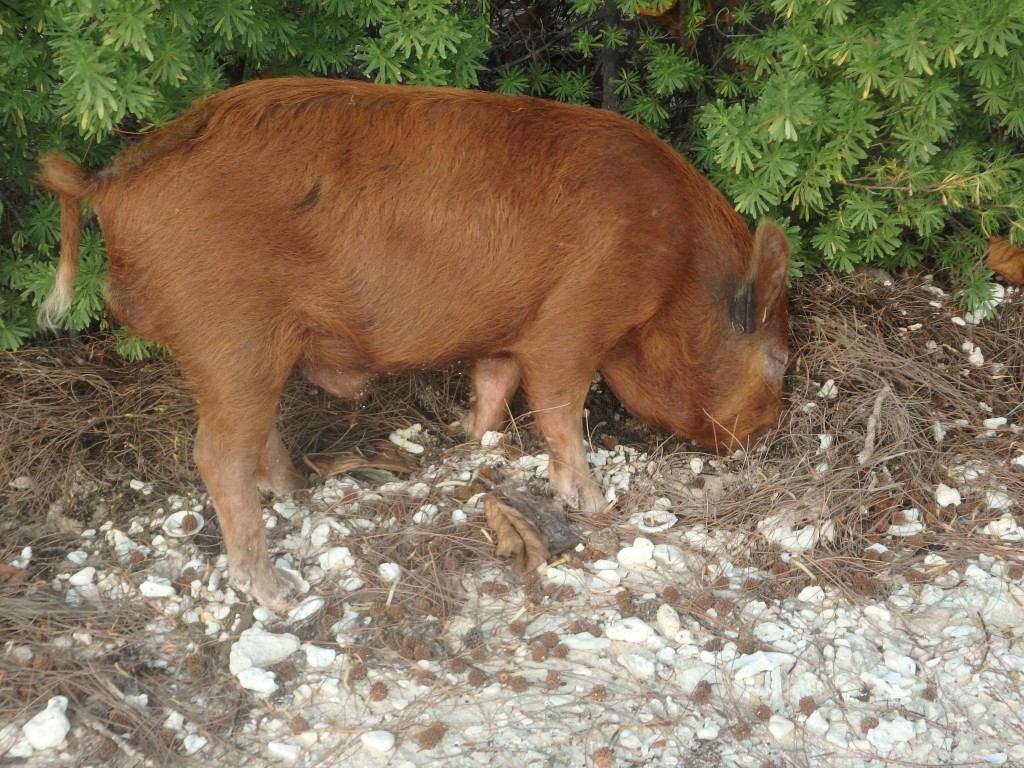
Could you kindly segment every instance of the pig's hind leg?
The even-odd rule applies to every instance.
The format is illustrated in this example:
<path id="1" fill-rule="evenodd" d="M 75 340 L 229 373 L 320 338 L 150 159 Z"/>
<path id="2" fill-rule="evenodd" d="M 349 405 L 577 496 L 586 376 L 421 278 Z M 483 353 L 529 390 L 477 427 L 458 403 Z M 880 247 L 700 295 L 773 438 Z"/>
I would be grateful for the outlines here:
<path id="1" fill-rule="evenodd" d="M 463 423 L 465 429 L 471 439 L 480 439 L 485 432 L 500 429 L 508 414 L 508 403 L 518 387 L 521 376 L 517 361 L 510 357 L 479 358 L 474 364 L 472 374 L 473 387 L 475 399 Z"/>
<path id="2" fill-rule="evenodd" d="M 182 365 L 194 385 L 199 405 L 199 422 L 194 449 L 196 463 L 211 496 L 220 526 L 233 583 L 265 606 L 278 610 L 288 607 L 287 597 L 294 585 L 288 576 L 271 565 L 262 520 L 258 486 L 260 479 L 284 486 L 291 484 L 293 469 L 274 428 L 278 400 L 291 365 L 276 359 L 272 349 L 261 355 L 232 355 L 230 351 L 217 357 L 197 360 L 182 359 Z M 262 371 L 252 368 L 254 358 L 263 361 Z M 268 460 L 276 461 L 276 466 L 267 466 Z M 234 349 L 246 349 L 240 343 Z"/>
<path id="3" fill-rule="evenodd" d="M 257 483 L 260 490 L 268 491 L 278 496 L 287 496 L 305 486 L 305 478 L 295 467 L 276 427 L 271 429 L 258 459 Z"/>

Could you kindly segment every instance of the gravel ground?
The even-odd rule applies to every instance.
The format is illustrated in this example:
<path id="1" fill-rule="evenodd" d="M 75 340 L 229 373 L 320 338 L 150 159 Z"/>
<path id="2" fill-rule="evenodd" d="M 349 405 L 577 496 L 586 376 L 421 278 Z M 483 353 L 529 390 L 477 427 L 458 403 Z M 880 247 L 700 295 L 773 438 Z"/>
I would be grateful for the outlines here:
<path id="1" fill-rule="evenodd" d="M 914 497 L 899 496 L 868 543 L 842 548 L 847 518 L 830 517 L 831 491 L 799 495 L 776 481 L 761 454 L 723 458 L 676 451 L 669 454 L 607 443 L 588 457 L 616 510 L 594 518 L 570 515 L 579 542 L 521 580 L 498 558 L 482 512 L 485 495 L 515 489 L 544 505 L 546 456 L 522 450 L 516 431 L 487 435 L 483 445 L 446 449 L 431 425 L 394 433 L 392 442 L 422 458 L 421 467 L 409 478 L 373 468 L 326 480 L 301 501 L 266 501 L 265 520 L 272 551 L 309 586 L 287 616 L 256 607 L 229 588 L 208 502 L 203 495 L 159 497 L 141 478 L 122 488 L 138 500 L 134 519 L 100 524 L 56 545 L 36 545 L 7 560 L 0 600 L 23 611 L 26 597 L 41 607 L 33 619 L 10 613 L 19 630 L 0 638 L 9 698 L 23 703 L 15 717 L 0 721 L 0 764 L 43 766 L 229 765 L 464 766 L 744 766 L 881 766 L 1024 765 L 1024 567 L 1018 486 L 993 480 L 1024 475 L 1022 427 L 992 404 L 974 417 L 979 435 L 998 435 L 1009 450 L 977 452 L 941 468 L 941 478 Z M 826 431 L 814 436 L 818 451 L 802 460 L 809 478 L 855 462 L 870 426 L 850 440 Z M 743 527 L 719 524 L 716 507 L 765 485 L 776 489 Z M 954 513 L 976 517 L 968 546 L 952 550 L 926 537 Z M 842 395 L 842 381 L 807 381 L 805 411 Z M 834 579 L 815 559 L 826 545 L 850 559 L 854 577 Z M 915 568 L 891 574 L 884 567 L 910 548 Z M 963 346 L 964 366 L 986 364 L 979 347 Z M 46 578 L 21 578 L 44 558 Z M 870 484 L 892 482 L 882 461 Z M 87 670 L 90 682 L 72 685 Z"/>

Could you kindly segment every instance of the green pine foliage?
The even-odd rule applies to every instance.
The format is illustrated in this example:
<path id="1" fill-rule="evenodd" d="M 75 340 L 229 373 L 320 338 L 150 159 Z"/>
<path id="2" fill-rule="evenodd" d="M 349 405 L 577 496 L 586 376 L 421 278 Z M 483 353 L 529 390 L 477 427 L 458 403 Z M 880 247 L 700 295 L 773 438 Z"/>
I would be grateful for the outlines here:
<path id="1" fill-rule="evenodd" d="M 832 268 L 849 271 L 863 263 L 894 270 L 923 263 L 947 270 L 962 287 L 964 300 L 973 307 L 982 307 L 989 296 L 990 276 L 981 265 L 987 236 L 996 233 L 1024 243 L 1024 2 L 977 3 L 970 0 L 759 0 L 736 9 L 737 34 L 725 49 L 732 63 L 714 75 L 714 96 L 697 111 L 696 144 L 713 180 L 745 215 L 789 219 L 798 233 L 796 255 L 799 269 Z"/>
<path id="2" fill-rule="evenodd" d="M 263 76 L 306 75 L 365 77 L 382 82 L 404 82 L 465 87 L 476 85 L 490 43 L 484 0 L 293 0 L 7 0 L 0 4 L 0 223 L 0 346 L 13 350 L 38 332 L 33 313 L 53 284 L 59 223 L 55 201 L 32 188 L 35 160 L 42 151 L 59 149 L 94 168 L 105 164 L 124 143 L 124 138 L 164 125 L 199 97 L 242 80 Z M 103 325 L 102 294 L 104 252 L 100 236 L 88 230 L 83 238 L 75 302 L 64 323 L 70 331 Z M 125 336 L 120 350 L 129 358 L 145 353 L 138 340 Z"/>

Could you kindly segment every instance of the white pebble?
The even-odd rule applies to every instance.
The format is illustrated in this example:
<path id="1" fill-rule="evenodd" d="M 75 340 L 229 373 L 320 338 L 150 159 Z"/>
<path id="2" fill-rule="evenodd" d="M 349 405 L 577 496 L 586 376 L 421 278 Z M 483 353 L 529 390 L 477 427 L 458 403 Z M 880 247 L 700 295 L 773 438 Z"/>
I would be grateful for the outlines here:
<path id="1" fill-rule="evenodd" d="M 325 571 L 338 570 L 346 570 L 355 565 L 355 560 L 352 556 L 348 547 L 332 547 L 319 555 L 317 562 L 321 569 Z"/>
<path id="2" fill-rule="evenodd" d="M 301 747 L 297 744 L 295 744 L 281 740 L 272 740 L 267 745 L 266 749 L 268 757 L 279 762 L 287 764 L 292 764 L 296 763 L 301 755 Z"/>
<path id="3" fill-rule="evenodd" d="M 792 630 L 784 625 L 772 622 L 763 622 L 756 625 L 753 630 L 754 636 L 763 642 L 773 644 L 787 636 L 792 634 Z"/>
<path id="4" fill-rule="evenodd" d="M 666 604 L 659 605 L 656 615 L 656 621 L 660 632 L 666 640 L 673 641 L 682 627 L 680 618 L 677 611 L 670 605 Z"/>
<path id="5" fill-rule="evenodd" d="M 350 576 L 339 583 L 339 587 L 345 591 L 351 592 L 360 589 L 365 583 L 359 576 Z"/>
<path id="6" fill-rule="evenodd" d="M 438 505 L 431 503 L 426 503 L 417 508 L 412 517 L 413 524 L 421 525 L 428 525 L 434 521 L 440 509 Z"/>
<path id="7" fill-rule="evenodd" d="M 653 543 L 649 539 L 642 537 L 637 537 L 632 545 L 621 549 L 617 554 L 617 559 L 619 563 L 627 567 L 636 567 L 646 565 L 649 560 L 653 557 L 654 547 Z"/>
<path id="8" fill-rule="evenodd" d="M 71 726 L 66 714 L 68 699 L 63 696 L 54 696 L 49 700 L 45 709 L 37 714 L 22 726 L 22 733 L 34 750 L 46 750 L 60 747 L 64 742 Z"/>
<path id="9" fill-rule="evenodd" d="M 395 736 L 389 732 L 381 730 L 375 730 L 361 734 L 361 741 L 367 750 L 375 754 L 382 754 L 391 750 L 395 744 Z"/>
<path id="10" fill-rule="evenodd" d="M 787 718 L 777 715 L 772 715 L 769 720 L 768 729 L 771 734 L 777 741 L 782 742 L 788 741 L 793 736 L 795 729 L 795 724 Z"/>
<path id="11" fill-rule="evenodd" d="M 575 635 L 568 635 L 561 640 L 570 650 L 574 650 L 597 653 L 610 649 L 611 641 L 605 637 L 596 637 L 587 632 L 583 632 Z"/>
<path id="12" fill-rule="evenodd" d="M 625 653 L 618 656 L 618 662 L 636 677 L 642 680 L 654 677 L 656 670 L 656 665 L 650 654 L 630 653 Z"/>
<path id="13" fill-rule="evenodd" d="M 192 733 L 185 736 L 183 740 L 183 747 L 186 754 L 191 755 L 196 753 L 202 749 L 209 743 L 206 737 L 199 734 Z"/>
<path id="14" fill-rule="evenodd" d="M 333 649 L 309 644 L 303 647 L 306 655 L 307 665 L 311 668 L 318 669 L 322 669 L 332 666 L 337 656 L 337 652 Z"/>
<path id="15" fill-rule="evenodd" d="M 764 672 L 770 671 L 783 666 L 790 666 L 796 662 L 796 658 L 791 654 L 776 652 L 755 651 L 754 653 L 738 657 L 734 666 L 734 675 L 736 680 L 742 680 L 753 677 Z"/>
<path id="16" fill-rule="evenodd" d="M 232 645 L 229 657 L 229 670 L 236 675 L 248 668 L 269 666 L 283 661 L 298 650 L 301 645 L 299 638 L 294 635 L 284 633 L 279 634 L 256 628 L 250 628 L 241 633 L 238 640 Z"/>
<path id="17" fill-rule="evenodd" d="M 591 592 L 598 593 L 605 593 L 617 588 L 621 582 L 621 576 L 614 570 L 601 570 L 593 574 L 588 576 L 586 582 L 587 587 Z"/>
<path id="18" fill-rule="evenodd" d="M 629 617 L 612 622 L 607 626 L 605 634 L 610 640 L 634 643 L 643 643 L 653 634 L 653 630 L 649 624 L 637 617 Z"/>
<path id="19" fill-rule="evenodd" d="M 76 550 L 69 552 L 65 557 L 74 564 L 79 565 L 83 564 L 88 558 L 88 553 L 82 550 Z"/>
<path id="20" fill-rule="evenodd" d="M 717 739 L 720 733 L 721 727 L 719 724 L 712 721 L 707 721 L 695 732 L 695 739 L 701 741 L 709 741 Z"/>
<path id="21" fill-rule="evenodd" d="M 960 505 L 962 500 L 958 490 L 947 486 L 945 484 L 939 483 L 936 488 L 935 493 L 936 502 L 942 507 L 946 507 L 951 505 L 956 506 Z"/>
<path id="22" fill-rule="evenodd" d="M 406 429 L 396 430 L 389 435 L 389 440 L 401 449 L 411 454 L 422 454 L 424 451 L 424 446 L 411 440 L 412 436 L 419 433 L 423 428 L 418 424 Z"/>
<path id="23" fill-rule="evenodd" d="M 659 532 L 672 527 L 678 522 L 678 518 L 670 512 L 659 509 L 655 509 L 642 512 L 637 512 L 630 516 L 629 520 L 631 524 L 646 532 Z"/>
<path id="24" fill-rule="evenodd" d="M 895 744 L 912 740 L 916 734 L 913 722 L 900 716 L 890 720 L 883 719 L 878 725 L 867 732 L 867 739 L 875 748 L 884 753 L 890 752 Z"/>
<path id="25" fill-rule="evenodd" d="M 985 504 L 988 509 L 993 510 L 1001 510 L 1010 508 L 1014 502 L 1005 491 L 989 489 L 985 491 Z"/>
<path id="26" fill-rule="evenodd" d="M 704 466 L 704 461 L 699 457 L 695 457 L 690 459 L 689 463 L 689 467 L 691 471 L 695 476 L 699 475 L 703 472 Z"/>
<path id="27" fill-rule="evenodd" d="M 802 588 L 799 595 L 797 595 L 797 600 L 801 600 L 806 603 L 819 603 L 825 599 L 825 590 L 820 587 L 816 584 L 812 584 L 811 586 Z"/>
<path id="28" fill-rule="evenodd" d="M 275 680 L 276 676 L 274 673 L 259 667 L 251 667 L 242 670 L 236 675 L 242 687 L 259 693 L 269 694 L 273 693 L 279 688 Z"/>
<path id="29" fill-rule="evenodd" d="M 653 558 L 658 562 L 671 568 L 679 567 L 685 565 L 686 559 L 683 550 L 676 545 L 668 544 L 656 544 L 653 550 Z"/>
<path id="30" fill-rule="evenodd" d="M 378 574 L 382 581 L 389 583 L 398 582 L 402 574 L 402 569 L 397 563 L 391 562 L 383 562 L 378 567 Z"/>
<path id="31" fill-rule="evenodd" d="M 162 598 L 171 597 L 176 595 L 176 591 L 173 584 L 167 579 L 151 574 L 146 581 L 139 585 L 139 592 L 143 595 L 150 598 Z"/>
<path id="32" fill-rule="evenodd" d="M 311 596 L 304 600 L 298 605 L 289 610 L 287 615 L 290 621 L 295 622 L 300 622 L 306 620 L 320 611 L 326 602 L 325 598 L 316 596 Z"/>
<path id="33" fill-rule="evenodd" d="M 805 722 L 805 728 L 811 732 L 821 736 L 825 735 L 829 729 L 829 725 L 828 721 L 823 714 L 821 708 L 818 708 L 808 716 Z"/>
<path id="34" fill-rule="evenodd" d="M 503 439 L 503 433 L 496 431 L 486 431 L 481 438 L 481 446 L 484 448 L 493 448 L 500 445 Z"/>
<path id="35" fill-rule="evenodd" d="M 290 520 L 297 513 L 298 509 L 296 504 L 293 500 L 276 501 L 272 507 L 275 513 L 286 519 Z"/>
<path id="36" fill-rule="evenodd" d="M 990 522 L 980 529 L 982 533 L 999 538 L 1005 541 L 1011 541 L 1015 542 L 1024 539 L 1024 529 L 1020 528 L 1015 519 L 1011 514 L 1005 514 L 1000 518 Z"/>
<path id="37" fill-rule="evenodd" d="M 95 577 L 96 572 L 96 568 L 91 566 L 82 569 L 69 577 L 68 582 L 70 585 L 78 587 L 87 585 L 92 583 Z"/>

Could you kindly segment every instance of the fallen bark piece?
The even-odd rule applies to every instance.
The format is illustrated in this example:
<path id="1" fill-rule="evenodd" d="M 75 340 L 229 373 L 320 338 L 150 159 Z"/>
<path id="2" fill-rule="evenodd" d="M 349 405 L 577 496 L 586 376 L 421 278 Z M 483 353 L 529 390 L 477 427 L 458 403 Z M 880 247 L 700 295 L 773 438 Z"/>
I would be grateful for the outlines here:
<path id="1" fill-rule="evenodd" d="M 991 236 L 988 241 L 989 245 L 985 265 L 1011 283 L 1019 285 L 1024 284 L 1024 252 L 1021 248 L 998 236 Z"/>
<path id="2" fill-rule="evenodd" d="M 564 505 L 555 499 L 517 490 L 506 490 L 501 491 L 501 498 L 529 518 L 547 538 L 550 556 L 555 556 L 575 547 L 582 541 L 580 534 L 573 525 Z"/>
<path id="3" fill-rule="evenodd" d="M 551 557 L 574 547 L 580 542 L 580 537 L 571 525 L 568 515 L 560 503 L 520 491 L 503 491 L 500 496 L 490 495 L 484 498 L 484 510 L 488 524 L 495 533 L 498 557 L 512 556 L 516 559 L 512 568 L 517 575 L 524 575 Z"/>
<path id="4" fill-rule="evenodd" d="M 410 474 L 419 468 L 403 456 L 398 455 L 396 449 L 389 443 L 381 443 L 381 451 L 371 456 L 367 456 L 354 452 L 324 455 L 306 454 L 302 457 L 306 466 L 323 478 L 344 474 L 361 469 L 383 470 L 397 474 Z"/>
<path id="5" fill-rule="evenodd" d="M 494 531 L 498 557 L 514 557 L 513 570 L 517 575 L 522 576 L 536 568 L 547 560 L 550 555 L 547 538 L 532 521 L 517 509 L 493 497 L 486 497 L 484 501 L 484 511 L 488 526 Z"/>

